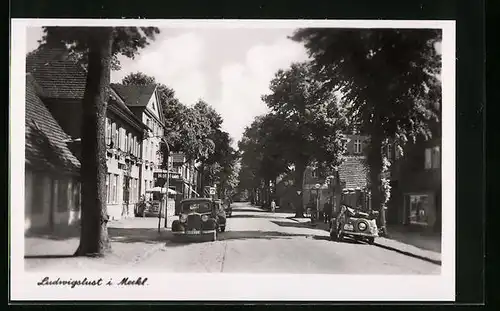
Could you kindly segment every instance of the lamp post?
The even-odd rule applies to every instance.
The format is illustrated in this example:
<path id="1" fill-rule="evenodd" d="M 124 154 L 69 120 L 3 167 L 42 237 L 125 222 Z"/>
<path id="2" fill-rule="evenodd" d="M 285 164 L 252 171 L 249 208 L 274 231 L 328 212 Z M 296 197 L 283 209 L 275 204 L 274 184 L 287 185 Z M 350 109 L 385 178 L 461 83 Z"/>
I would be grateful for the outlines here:
<path id="1" fill-rule="evenodd" d="M 164 139 L 164 142 L 167 148 L 167 166 L 166 170 L 167 170 L 165 186 L 166 190 L 165 207 L 165 220 L 164 227 L 167 228 L 168 224 L 167 215 L 168 201 L 169 191 L 169 181 L 170 163 L 170 159 L 169 161 L 170 153 L 170 149 L 168 144 Z"/>
<path id="2" fill-rule="evenodd" d="M 316 204 L 316 208 L 317 218 L 315 219 L 319 220 L 319 212 L 320 196 L 320 190 L 321 186 L 318 182 L 316 185 L 315 183 L 315 188 L 317 193 Z"/>

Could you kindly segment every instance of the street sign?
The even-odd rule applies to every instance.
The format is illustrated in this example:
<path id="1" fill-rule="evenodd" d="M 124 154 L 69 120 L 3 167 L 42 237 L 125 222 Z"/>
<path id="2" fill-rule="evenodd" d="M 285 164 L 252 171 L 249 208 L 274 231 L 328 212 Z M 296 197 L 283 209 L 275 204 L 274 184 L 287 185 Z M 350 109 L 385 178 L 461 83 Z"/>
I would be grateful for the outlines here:
<path id="1" fill-rule="evenodd" d="M 216 194 L 216 190 L 215 187 L 210 187 L 209 194 L 211 195 L 215 195 Z"/>
<path id="2" fill-rule="evenodd" d="M 297 195 L 299 195 L 300 196 L 302 192 L 301 190 L 297 190 Z"/>

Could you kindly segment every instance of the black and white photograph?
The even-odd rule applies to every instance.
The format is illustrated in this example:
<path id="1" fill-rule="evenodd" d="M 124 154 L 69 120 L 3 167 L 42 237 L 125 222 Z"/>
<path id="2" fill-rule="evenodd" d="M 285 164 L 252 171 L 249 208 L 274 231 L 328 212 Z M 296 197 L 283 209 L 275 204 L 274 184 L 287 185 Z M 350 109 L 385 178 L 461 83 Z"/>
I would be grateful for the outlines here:
<path id="1" fill-rule="evenodd" d="M 454 300 L 455 290 L 455 27 L 454 21 L 300 20 L 33 20 L 12 20 L 11 115 L 11 296 L 23 300 L 413 300 Z"/>

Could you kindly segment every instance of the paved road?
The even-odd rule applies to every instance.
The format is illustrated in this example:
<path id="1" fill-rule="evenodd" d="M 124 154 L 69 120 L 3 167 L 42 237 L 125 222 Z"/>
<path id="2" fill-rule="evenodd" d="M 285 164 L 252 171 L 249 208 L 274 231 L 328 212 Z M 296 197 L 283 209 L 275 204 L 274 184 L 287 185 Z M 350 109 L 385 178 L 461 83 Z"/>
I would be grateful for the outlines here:
<path id="1" fill-rule="evenodd" d="M 331 242 L 328 237 L 328 232 L 318 229 L 310 228 L 301 223 L 291 219 L 292 214 L 266 212 L 244 203 L 234 203 L 233 208 L 233 217 L 229 217 L 226 232 L 219 234 L 219 240 L 215 242 L 180 243 L 171 241 L 169 236 L 164 237 L 168 240 L 162 247 L 135 262 L 134 266 L 141 269 L 168 272 L 217 272 L 240 273 L 310 273 L 365 274 L 440 274 L 440 266 L 375 246 L 356 242 Z M 139 228 L 156 228 L 155 219 L 134 219 Z"/>

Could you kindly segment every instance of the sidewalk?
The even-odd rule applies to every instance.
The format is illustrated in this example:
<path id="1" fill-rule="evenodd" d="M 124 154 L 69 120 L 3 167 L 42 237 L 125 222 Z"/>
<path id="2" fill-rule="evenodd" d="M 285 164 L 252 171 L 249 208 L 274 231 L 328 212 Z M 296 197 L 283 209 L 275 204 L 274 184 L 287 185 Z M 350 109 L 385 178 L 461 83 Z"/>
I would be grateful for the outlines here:
<path id="1" fill-rule="evenodd" d="M 112 253 L 104 258 L 100 259 L 96 259 L 76 257 L 72 257 L 79 245 L 79 234 L 77 232 L 66 237 L 58 236 L 35 236 L 25 237 L 25 245 L 24 249 L 25 263 L 31 268 L 36 268 L 41 266 L 62 264 L 67 267 L 82 266 L 88 267 L 113 266 L 127 264 L 133 264 L 142 258 L 164 246 L 169 237 L 171 224 L 175 217 L 170 215 L 168 218 L 168 228 L 164 229 L 164 220 L 163 218 L 159 234 L 157 227 L 157 218 L 129 218 L 109 222 L 108 227 L 108 233 L 111 241 Z"/>
<path id="2" fill-rule="evenodd" d="M 374 245 L 390 250 L 431 262 L 437 264 L 441 265 L 441 236 L 437 234 L 428 234 L 416 232 L 409 232 L 400 227 L 389 227 L 389 237 L 379 237 L 375 239 Z M 329 225 L 322 222 L 317 222 L 312 225 L 309 220 L 309 225 L 316 228 L 328 231 L 329 229 Z"/>

